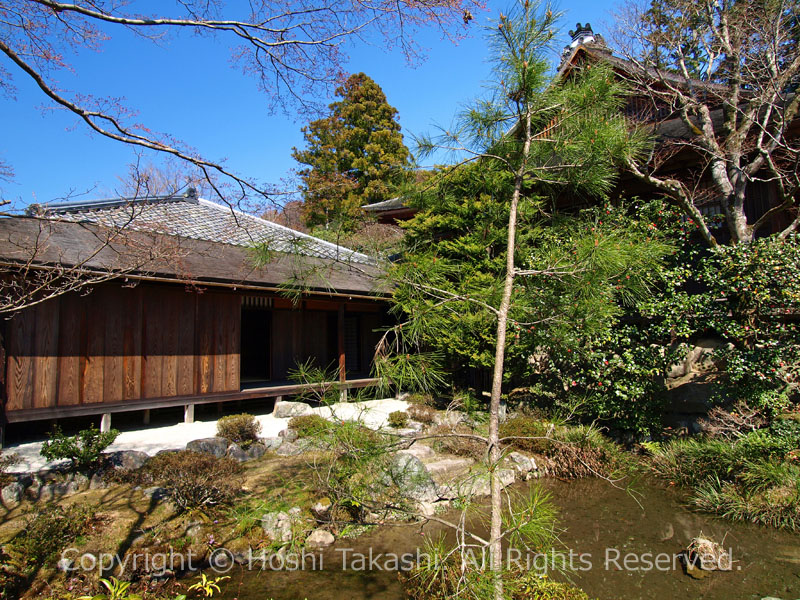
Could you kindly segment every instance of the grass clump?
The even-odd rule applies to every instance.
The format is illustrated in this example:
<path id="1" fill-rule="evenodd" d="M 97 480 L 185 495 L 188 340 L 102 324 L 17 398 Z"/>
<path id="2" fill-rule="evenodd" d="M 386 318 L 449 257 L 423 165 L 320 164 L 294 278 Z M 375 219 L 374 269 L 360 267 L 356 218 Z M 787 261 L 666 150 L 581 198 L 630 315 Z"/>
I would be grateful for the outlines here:
<path id="1" fill-rule="evenodd" d="M 182 451 L 162 453 L 150 459 L 143 468 L 154 484 L 163 486 L 179 511 L 207 508 L 230 503 L 240 491 L 243 483 L 242 468 L 239 463 L 228 457 L 219 458 L 212 455 L 185 450 Z"/>
<path id="2" fill-rule="evenodd" d="M 650 464 L 653 472 L 664 478 L 691 488 L 689 502 L 698 509 L 717 514 L 733 520 L 752 522 L 795 531 L 800 530 L 800 467 L 797 463 L 796 451 L 800 442 L 800 428 L 792 420 L 789 425 L 780 419 L 769 426 L 746 434 L 734 439 L 715 439 L 707 437 L 673 440 L 663 444 L 650 446 L 653 455 Z"/>
<path id="3" fill-rule="evenodd" d="M 409 416 L 406 412 L 400 411 L 394 411 L 388 415 L 388 424 L 391 428 L 401 429 L 407 426 L 409 420 Z"/>
<path id="4" fill-rule="evenodd" d="M 632 466 L 631 462 L 617 445 L 606 437 L 596 427 L 583 425 L 573 426 L 546 422 L 531 416 L 521 415 L 510 419 L 500 427 L 501 441 L 508 447 L 536 454 L 546 458 L 546 471 L 549 475 L 564 479 L 571 479 L 598 476 L 616 479 L 629 473 Z"/>
<path id="5" fill-rule="evenodd" d="M 552 429 L 551 424 L 529 416 L 515 416 L 500 425 L 499 434 L 501 439 L 505 439 L 506 443 L 520 450 L 542 454 L 548 451 L 553 444 L 551 435 Z"/>
<path id="6" fill-rule="evenodd" d="M 422 404 L 410 404 L 406 411 L 410 418 L 418 422 L 428 425 L 435 423 L 437 413 L 436 409 L 428 405 Z"/>
<path id="7" fill-rule="evenodd" d="M 447 425 L 441 425 L 430 430 L 427 435 L 435 436 L 432 445 L 436 451 L 472 458 L 479 458 L 485 455 L 487 451 L 487 443 L 481 439 L 476 431 L 468 425 L 462 423 L 453 426 Z"/>
<path id="8" fill-rule="evenodd" d="M 296 432 L 299 438 L 315 437 L 322 434 L 332 427 L 332 423 L 326 419 L 316 414 L 309 415 L 297 416 L 290 419 L 288 427 Z"/>
<path id="9" fill-rule="evenodd" d="M 87 531 L 93 518 L 94 512 L 93 507 L 77 504 L 66 507 L 55 505 L 49 506 L 44 510 L 35 514 L 28 521 L 25 528 L 12 541 L 11 546 L 13 550 L 21 555 L 28 568 L 36 568 L 43 565 L 65 547 Z"/>
<path id="10" fill-rule="evenodd" d="M 217 435 L 237 444 L 243 448 L 248 448 L 252 443 L 256 442 L 261 431 L 261 424 L 256 420 L 254 416 L 246 413 L 225 416 L 219 419 L 217 425 Z"/>

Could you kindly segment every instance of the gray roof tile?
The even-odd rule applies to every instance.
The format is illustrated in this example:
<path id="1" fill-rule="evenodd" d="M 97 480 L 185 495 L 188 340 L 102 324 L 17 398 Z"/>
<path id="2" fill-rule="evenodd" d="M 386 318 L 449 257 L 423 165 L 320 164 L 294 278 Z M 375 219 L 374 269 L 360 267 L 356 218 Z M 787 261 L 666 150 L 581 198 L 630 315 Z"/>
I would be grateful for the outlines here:
<path id="1" fill-rule="evenodd" d="M 131 198 L 43 205 L 31 207 L 30 213 L 70 222 L 86 222 L 95 223 L 108 227 L 122 227 L 238 246 L 249 247 L 266 244 L 270 251 L 300 254 L 320 258 L 362 264 L 375 264 L 374 260 L 365 255 L 269 221 L 207 200 L 190 196 Z"/>

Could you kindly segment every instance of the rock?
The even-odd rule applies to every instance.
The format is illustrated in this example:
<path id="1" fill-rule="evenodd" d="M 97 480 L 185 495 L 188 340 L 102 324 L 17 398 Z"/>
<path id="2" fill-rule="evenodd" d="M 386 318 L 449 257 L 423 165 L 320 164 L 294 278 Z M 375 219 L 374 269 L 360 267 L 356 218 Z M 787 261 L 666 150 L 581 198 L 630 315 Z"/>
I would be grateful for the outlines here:
<path id="1" fill-rule="evenodd" d="M 247 460 L 251 460 L 260 458 L 267 452 L 267 448 L 264 444 L 260 443 L 253 443 L 246 451 L 247 456 Z"/>
<path id="2" fill-rule="evenodd" d="M 194 521 L 187 524 L 187 527 L 185 531 L 185 535 L 191 538 L 197 538 L 202 530 L 202 524 L 198 521 Z"/>
<path id="3" fill-rule="evenodd" d="M 420 515 L 424 517 L 429 517 L 434 515 L 436 511 L 436 504 L 429 502 L 419 502 L 417 505 L 417 509 Z"/>
<path id="4" fill-rule="evenodd" d="M 732 567 L 732 563 L 730 553 L 724 549 L 721 545 L 709 539 L 701 537 L 694 537 L 687 548 L 687 563 L 700 568 L 706 571 L 730 571 Z"/>
<path id="5" fill-rule="evenodd" d="M 271 437 L 269 438 L 262 438 L 261 443 L 265 447 L 266 451 L 276 451 L 281 445 L 285 440 L 281 437 Z"/>
<path id="6" fill-rule="evenodd" d="M 391 429 L 389 430 L 391 433 L 400 437 L 411 437 L 416 436 L 419 431 L 420 430 L 409 426 L 404 428 L 398 429 Z"/>
<path id="7" fill-rule="evenodd" d="M 283 543 L 291 541 L 293 536 L 292 528 L 295 518 L 291 515 L 284 511 L 265 513 L 261 519 L 261 526 L 264 533 L 267 538 L 274 542 L 279 542 Z"/>
<path id="8" fill-rule="evenodd" d="M 279 437 L 286 441 L 293 442 L 297 440 L 299 436 L 298 432 L 293 429 L 286 429 L 279 432 Z"/>
<path id="9" fill-rule="evenodd" d="M 395 483 L 404 495 L 420 502 L 432 502 L 440 498 L 437 487 L 426 467 L 417 457 L 407 454 L 397 453 L 392 459 L 387 473 L 388 483 Z"/>
<path id="10" fill-rule="evenodd" d="M 72 570 L 74 564 L 73 560 L 66 558 L 61 558 L 57 563 L 57 570 L 64 573 L 69 572 Z"/>
<path id="11" fill-rule="evenodd" d="M 165 488 L 157 486 L 153 486 L 148 488 L 143 489 L 142 492 L 145 496 L 152 498 L 154 500 L 158 500 L 166 498 L 168 496 L 168 492 Z"/>
<path id="12" fill-rule="evenodd" d="M 475 463 L 472 459 L 464 457 L 452 457 L 450 458 L 443 458 L 424 464 L 427 470 L 437 481 L 451 480 L 459 474 L 467 471 Z"/>
<path id="13" fill-rule="evenodd" d="M 229 457 L 239 462 L 246 462 L 249 458 L 248 453 L 244 450 L 236 443 L 232 443 L 227 449 L 226 454 Z"/>
<path id="14" fill-rule="evenodd" d="M 327 497 L 323 497 L 314 504 L 310 509 L 313 516 L 320 522 L 326 522 L 330 520 L 330 512 L 332 505 L 331 499 Z"/>
<path id="15" fill-rule="evenodd" d="M 454 486 L 454 490 L 458 496 L 485 496 L 491 494 L 491 481 L 488 473 L 481 473 L 473 477 L 468 478 Z M 503 488 L 513 484 L 516 479 L 515 471 L 511 469 L 498 469 L 496 472 Z"/>
<path id="16" fill-rule="evenodd" d="M 280 456 L 292 456 L 300 454 L 303 452 L 303 447 L 293 442 L 286 441 L 277 449 L 276 454 Z"/>
<path id="17" fill-rule="evenodd" d="M 92 474 L 89 484 L 89 489 L 93 490 L 100 489 L 108 488 L 108 484 L 104 481 L 103 477 L 98 473 Z"/>
<path id="18" fill-rule="evenodd" d="M 107 455 L 108 461 L 114 468 L 129 470 L 135 470 L 141 468 L 150 457 L 144 452 L 132 450 L 124 450 L 110 453 Z"/>
<path id="19" fill-rule="evenodd" d="M 227 439 L 220 437 L 212 437 L 190 441 L 186 446 L 186 450 L 213 455 L 220 458 L 225 456 L 228 448 L 229 443 Z"/>
<path id="20" fill-rule="evenodd" d="M 305 543 L 309 548 L 321 548 L 329 546 L 335 542 L 334 536 L 329 532 L 323 529 L 316 529 L 307 536 Z"/>
<path id="21" fill-rule="evenodd" d="M 299 402 L 282 401 L 277 403 L 272 414 L 276 418 L 290 418 L 298 416 L 303 416 L 313 414 L 312 408 L 307 403 Z"/>
<path id="22" fill-rule="evenodd" d="M 532 471 L 538 470 L 535 460 L 531 457 L 526 456 L 519 452 L 511 452 L 507 457 L 511 463 L 513 468 L 523 475 L 526 475 Z"/>
<path id="23" fill-rule="evenodd" d="M 25 488 L 20 482 L 13 482 L 3 487 L 0 493 L 0 500 L 2 500 L 2 504 L 7 508 L 11 508 L 21 502 Z"/>
<path id="24" fill-rule="evenodd" d="M 435 456 L 435 451 L 429 446 L 419 443 L 413 443 L 411 446 L 402 450 L 398 451 L 398 454 L 408 454 L 416 457 L 421 460 Z"/>
<path id="25" fill-rule="evenodd" d="M 40 486 L 36 499 L 40 501 L 47 502 L 52 501 L 55 497 L 55 488 L 56 484 L 48 483 Z"/>
<path id="26" fill-rule="evenodd" d="M 66 482 L 65 491 L 65 495 L 76 493 L 90 489 L 90 479 L 86 475 L 80 474 L 75 474 L 71 481 Z"/>

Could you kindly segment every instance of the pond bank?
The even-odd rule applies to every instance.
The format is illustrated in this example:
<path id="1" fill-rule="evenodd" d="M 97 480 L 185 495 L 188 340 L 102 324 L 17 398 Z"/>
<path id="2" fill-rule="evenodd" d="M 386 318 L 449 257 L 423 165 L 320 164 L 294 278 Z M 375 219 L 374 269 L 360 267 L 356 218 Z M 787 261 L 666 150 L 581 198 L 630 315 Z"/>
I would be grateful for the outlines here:
<path id="1" fill-rule="evenodd" d="M 560 511 L 564 552 L 584 555 L 573 563 L 580 569 L 571 576 L 572 582 L 598 600 L 666 600 L 685 598 L 709 600 L 758 599 L 770 596 L 787 600 L 800 597 L 800 536 L 759 526 L 723 521 L 712 516 L 686 510 L 677 492 L 648 481 L 639 485 L 637 499 L 601 480 L 585 479 L 567 482 L 544 478 L 540 483 L 548 489 Z M 332 547 L 319 554 L 324 570 L 315 570 L 309 562 L 303 570 L 260 570 L 257 563 L 252 571 L 233 569 L 225 586 L 223 598 L 293 600 L 331 600 L 345 598 L 356 600 L 401 600 L 403 593 L 398 574 L 388 560 L 393 554 L 415 553 L 427 539 L 443 533 L 441 526 L 430 524 L 423 527 L 412 525 L 382 526 L 354 540 L 341 539 Z M 674 557 L 699 533 L 720 541 L 730 549 L 734 562 L 732 571 L 711 573 L 699 580 L 688 577 Z M 660 556 L 672 566 L 660 570 L 647 566 Z M 515 484 L 515 490 L 524 491 L 532 482 Z"/>

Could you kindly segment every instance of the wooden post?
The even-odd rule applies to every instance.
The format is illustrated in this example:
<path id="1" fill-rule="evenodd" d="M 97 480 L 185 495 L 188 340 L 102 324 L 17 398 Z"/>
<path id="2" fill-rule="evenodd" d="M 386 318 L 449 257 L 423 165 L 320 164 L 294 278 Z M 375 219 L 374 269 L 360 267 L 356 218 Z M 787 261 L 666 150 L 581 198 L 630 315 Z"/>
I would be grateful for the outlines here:
<path id="1" fill-rule="evenodd" d="M 143 412 L 143 424 L 145 425 L 149 425 L 151 420 L 151 416 L 150 409 L 145 409 Z"/>
<path id="2" fill-rule="evenodd" d="M 111 427 L 111 413 L 105 413 L 101 415 L 100 432 L 106 432 L 110 431 Z"/>
<path id="3" fill-rule="evenodd" d="M 339 365 L 339 383 L 344 384 L 346 380 L 346 366 L 345 343 L 345 303 L 340 303 L 338 314 L 338 343 Z M 340 393 L 340 401 L 344 403 L 347 399 L 347 389 L 341 386 Z"/>
<path id="4" fill-rule="evenodd" d="M 194 412 L 195 404 L 188 404 L 184 406 L 184 423 L 194 423 Z"/>

